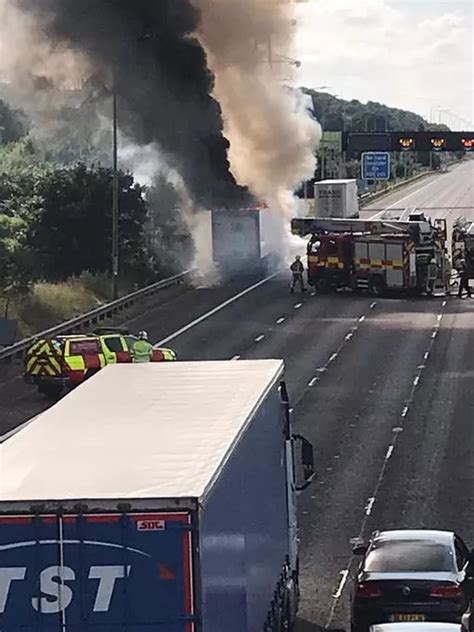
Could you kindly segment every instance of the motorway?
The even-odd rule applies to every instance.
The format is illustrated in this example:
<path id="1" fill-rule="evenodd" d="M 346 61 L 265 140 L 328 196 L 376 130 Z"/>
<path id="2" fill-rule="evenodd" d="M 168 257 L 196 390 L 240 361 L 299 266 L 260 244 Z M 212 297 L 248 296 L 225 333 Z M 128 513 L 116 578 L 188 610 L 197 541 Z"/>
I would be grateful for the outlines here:
<path id="1" fill-rule="evenodd" d="M 440 296 L 432 299 L 379 299 L 348 293 L 326 296 L 289 294 L 287 274 L 279 274 L 246 290 L 250 284 L 237 283 L 221 288 L 186 289 L 128 324 L 135 329 L 147 328 L 151 338 L 165 342 L 177 350 L 180 359 L 285 358 L 295 428 L 314 442 L 319 478 L 300 498 L 302 597 L 298 632 L 315 632 L 332 627 L 348 627 L 349 585 L 356 563 L 351 554 L 350 538 L 366 535 L 376 528 L 426 527 L 455 529 L 474 547 L 474 353 L 474 300 Z M 375 203 L 367 215 L 385 207 L 422 206 L 433 217 L 447 217 L 450 223 L 459 215 L 474 218 L 474 160 L 443 174 L 428 177 Z M 12 379 L 0 386 L 0 435 L 45 408 L 46 403 L 19 380 Z"/>

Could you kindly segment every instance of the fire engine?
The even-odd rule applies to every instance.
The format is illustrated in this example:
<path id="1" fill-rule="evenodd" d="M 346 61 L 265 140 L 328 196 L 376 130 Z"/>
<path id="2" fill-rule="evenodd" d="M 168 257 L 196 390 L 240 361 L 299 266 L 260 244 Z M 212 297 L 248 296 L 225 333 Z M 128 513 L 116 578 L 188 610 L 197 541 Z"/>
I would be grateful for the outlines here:
<path id="1" fill-rule="evenodd" d="M 292 220 L 292 232 L 302 237 L 311 235 L 307 248 L 308 262 L 308 283 L 321 293 L 342 288 L 350 288 L 354 290 L 366 290 L 375 296 L 380 296 L 389 291 L 403 291 L 419 294 L 425 290 L 428 265 L 432 259 L 436 259 L 440 278 L 442 278 L 446 259 L 445 245 L 447 234 L 446 220 L 435 220 L 434 224 L 421 213 L 416 213 L 406 220 L 385 220 L 296 218 Z"/>

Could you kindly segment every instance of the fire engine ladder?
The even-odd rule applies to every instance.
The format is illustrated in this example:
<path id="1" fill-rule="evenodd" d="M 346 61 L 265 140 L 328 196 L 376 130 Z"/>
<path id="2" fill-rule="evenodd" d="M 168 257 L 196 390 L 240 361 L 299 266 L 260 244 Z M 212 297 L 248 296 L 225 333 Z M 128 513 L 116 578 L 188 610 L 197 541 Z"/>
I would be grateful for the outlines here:
<path id="1" fill-rule="evenodd" d="M 302 218 L 294 218 L 291 222 L 292 233 L 302 237 L 312 234 L 331 233 L 367 233 L 371 234 L 398 233 L 408 233 L 412 227 L 418 226 L 424 222 L 392 220 L 366 220 L 362 219 Z"/>

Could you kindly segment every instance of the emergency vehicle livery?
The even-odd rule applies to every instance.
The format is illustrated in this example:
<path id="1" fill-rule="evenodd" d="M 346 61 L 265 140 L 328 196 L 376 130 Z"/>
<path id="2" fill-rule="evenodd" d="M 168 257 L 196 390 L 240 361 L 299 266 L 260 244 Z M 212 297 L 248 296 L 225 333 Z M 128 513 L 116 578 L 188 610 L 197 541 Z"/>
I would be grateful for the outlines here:
<path id="1" fill-rule="evenodd" d="M 298 605 L 298 547 L 296 496 L 314 477 L 313 448 L 301 435 L 292 435 L 288 397 L 282 380 L 284 367 L 281 360 L 119 364 L 108 366 L 0 445 L 0 632 L 277 632 L 294 626 Z"/>
<path id="2" fill-rule="evenodd" d="M 308 262 L 308 282 L 321 292 L 325 292 L 345 287 L 357 290 L 367 290 L 376 297 L 390 291 L 409 291 L 419 294 L 426 289 L 428 265 L 435 258 L 440 278 L 444 278 L 446 227 L 441 220 L 434 226 L 425 218 L 415 221 L 379 220 L 375 221 L 354 219 L 349 220 L 302 218 L 292 219 L 292 232 L 301 236 L 311 235 L 307 248 Z"/>
<path id="3" fill-rule="evenodd" d="M 91 377 L 106 365 L 120 363 L 132 363 L 132 347 L 137 338 L 131 335 L 125 330 L 114 330 L 105 328 L 86 335 L 78 334 L 39 339 L 33 342 L 26 353 L 24 378 L 26 382 L 37 386 L 39 392 L 51 397 L 56 397 L 65 389 L 72 389 Z M 165 348 L 154 348 L 151 362 L 176 361 L 176 355 L 173 350 Z"/>

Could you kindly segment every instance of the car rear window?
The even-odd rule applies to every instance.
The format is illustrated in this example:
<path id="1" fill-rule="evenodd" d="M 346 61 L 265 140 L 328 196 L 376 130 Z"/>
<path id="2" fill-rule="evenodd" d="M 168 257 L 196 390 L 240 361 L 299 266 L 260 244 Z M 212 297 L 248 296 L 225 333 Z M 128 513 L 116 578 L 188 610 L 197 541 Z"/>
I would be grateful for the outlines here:
<path id="1" fill-rule="evenodd" d="M 452 552 L 450 547 L 434 541 L 406 540 L 376 541 L 365 561 L 364 570 L 368 572 L 453 572 L 454 564 Z"/>
<path id="2" fill-rule="evenodd" d="M 74 341 L 70 343 L 70 355 L 83 355 L 96 354 L 100 353 L 100 348 L 98 340 L 84 340 L 80 341 Z"/>

